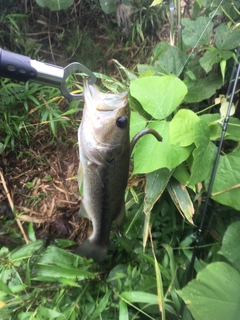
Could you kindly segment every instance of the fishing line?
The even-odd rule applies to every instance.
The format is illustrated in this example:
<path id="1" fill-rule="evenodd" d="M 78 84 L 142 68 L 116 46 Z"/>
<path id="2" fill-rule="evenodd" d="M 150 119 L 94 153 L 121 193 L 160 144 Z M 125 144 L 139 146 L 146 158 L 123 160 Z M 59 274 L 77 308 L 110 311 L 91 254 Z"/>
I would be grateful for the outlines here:
<path id="1" fill-rule="evenodd" d="M 189 266 L 187 274 L 187 281 L 190 281 L 193 277 L 194 264 L 196 259 L 203 228 L 204 223 L 211 194 L 220 157 L 221 150 L 228 124 L 231 110 L 238 80 L 240 72 L 240 45 L 237 51 L 237 58 L 235 61 L 230 80 L 226 96 L 226 99 L 229 100 L 230 95 L 230 99 L 224 122 L 219 124 L 222 126 L 222 132 L 221 137 L 219 143 L 218 149 L 213 168 L 208 188 L 205 202 L 203 210 L 201 217 L 201 220 L 199 225 L 194 243 L 194 247 L 192 257 Z M 184 302 L 182 302 L 180 313 L 178 319 L 182 319 L 184 308 Z M 231 96 L 230 94 L 231 91 Z"/>

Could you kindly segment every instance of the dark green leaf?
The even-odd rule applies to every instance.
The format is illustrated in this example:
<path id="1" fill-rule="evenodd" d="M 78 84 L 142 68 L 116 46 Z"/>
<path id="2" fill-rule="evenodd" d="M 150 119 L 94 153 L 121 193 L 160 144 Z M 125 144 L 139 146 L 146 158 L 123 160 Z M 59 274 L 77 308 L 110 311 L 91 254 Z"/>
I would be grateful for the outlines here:
<path id="1" fill-rule="evenodd" d="M 180 75 L 183 69 L 184 63 L 186 61 L 186 57 L 177 47 L 168 45 L 158 56 L 158 57 L 154 64 L 154 70 L 161 73 L 168 74 L 174 74 L 178 76 Z M 161 41 L 159 45 L 163 44 L 161 43 Z"/>
<path id="2" fill-rule="evenodd" d="M 179 182 L 174 179 L 171 179 L 170 183 L 168 185 L 168 191 L 172 199 L 181 215 L 185 218 L 192 224 L 193 224 L 193 220 L 192 219 L 194 212 L 194 207 L 186 187 Z"/>
<path id="3" fill-rule="evenodd" d="M 240 240 L 240 221 L 236 221 L 229 226 L 224 235 L 221 249 L 218 253 L 224 256 L 228 259 L 237 270 L 240 271 L 240 252 L 239 248 Z"/>
<path id="4" fill-rule="evenodd" d="M 212 24 L 210 18 L 204 17 L 198 17 L 196 21 L 189 19 L 191 18 L 183 18 L 181 21 L 184 28 L 182 32 L 182 37 L 184 42 L 187 46 L 191 48 L 195 48 L 198 45 L 205 45 L 209 43 L 212 30 Z"/>
<path id="5" fill-rule="evenodd" d="M 240 157 L 240 152 L 234 152 L 220 157 L 216 174 L 212 191 L 211 197 L 216 201 L 222 204 L 235 208 L 236 210 L 240 210 L 240 173 L 239 169 Z M 209 177 L 206 182 L 207 187 L 209 183 Z"/>
<path id="6" fill-rule="evenodd" d="M 191 87 L 190 84 L 188 88 L 188 92 L 184 100 L 184 101 L 188 103 L 199 102 L 209 98 L 216 93 L 216 90 L 222 87 L 222 80 L 219 76 L 211 75 L 207 76 L 207 77 L 191 83 Z"/>
<path id="7" fill-rule="evenodd" d="M 195 124 L 194 133 L 194 139 L 196 148 L 193 152 L 193 162 L 191 168 L 191 177 L 189 183 L 190 185 L 194 185 L 199 182 L 203 181 L 211 175 L 212 170 L 217 151 L 217 148 L 214 143 L 210 141 L 210 130 L 206 122 L 201 120 Z"/>
<path id="8" fill-rule="evenodd" d="M 145 213 L 149 213 L 152 209 L 157 200 L 159 199 L 165 189 L 166 186 L 173 172 L 165 168 L 163 168 L 156 171 L 147 174 L 146 179 L 145 193 L 144 206 L 144 211 Z"/>
<path id="9" fill-rule="evenodd" d="M 211 50 L 206 51 L 204 55 L 199 60 L 202 67 L 206 72 L 207 73 L 212 70 L 213 65 L 220 62 L 222 60 L 227 60 L 233 56 L 233 53 L 230 51 L 223 51 L 212 47 Z"/>
<path id="10" fill-rule="evenodd" d="M 239 28 L 233 29 L 233 27 L 228 27 L 228 25 L 224 23 L 221 23 L 216 30 L 215 39 L 215 44 L 218 49 L 225 50 L 230 50 L 234 49 L 240 45 Z"/>
<path id="11" fill-rule="evenodd" d="M 101 298 L 99 303 L 94 311 L 91 315 L 91 318 L 92 320 L 99 319 L 100 314 L 104 311 L 108 303 L 108 301 L 111 293 L 110 291 L 105 293 L 104 297 Z"/>
<path id="12" fill-rule="evenodd" d="M 231 319 L 233 320 L 238 319 L 240 311 L 240 275 L 233 267 L 223 262 L 216 262 L 210 264 L 198 273 L 196 280 L 193 280 L 178 293 L 184 301 L 192 313 L 195 320 L 222 320 Z"/>

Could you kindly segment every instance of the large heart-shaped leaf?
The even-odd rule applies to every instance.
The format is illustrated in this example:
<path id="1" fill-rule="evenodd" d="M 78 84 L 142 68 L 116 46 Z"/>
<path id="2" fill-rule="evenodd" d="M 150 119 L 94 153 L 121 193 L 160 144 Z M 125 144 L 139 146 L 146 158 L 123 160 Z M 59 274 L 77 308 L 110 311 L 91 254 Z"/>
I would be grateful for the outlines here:
<path id="1" fill-rule="evenodd" d="M 214 184 L 212 190 L 211 197 L 216 201 L 222 204 L 230 206 L 236 209 L 236 210 L 240 210 L 240 173 L 239 169 L 240 159 L 240 152 L 234 152 L 220 157 L 216 174 Z M 206 186 L 208 186 L 210 177 L 206 180 Z"/>
<path id="2" fill-rule="evenodd" d="M 187 87 L 181 80 L 174 76 L 165 76 L 160 77 L 156 76 L 144 77 L 131 82 L 130 89 L 131 95 L 140 102 L 143 108 L 155 119 L 164 119 L 172 113 L 179 105 L 181 103 L 187 92 Z"/>
<path id="3" fill-rule="evenodd" d="M 240 252 L 239 248 L 240 242 L 240 221 L 236 221 L 229 226 L 223 238 L 222 248 L 221 249 L 218 253 L 225 256 L 233 265 L 239 272 L 240 270 Z"/>
<path id="4" fill-rule="evenodd" d="M 222 262 L 216 262 L 210 264 L 205 268 L 199 272 L 196 279 L 192 281 L 180 291 L 178 293 L 184 301 L 191 312 L 195 320 L 224 320 L 229 319 L 234 320 L 239 318 L 240 310 L 240 274 L 232 267 L 226 263 Z"/>
<path id="5" fill-rule="evenodd" d="M 212 24 L 210 18 L 204 17 L 198 17 L 195 21 L 188 18 L 182 18 L 181 22 L 184 27 L 182 34 L 182 37 L 184 42 L 187 46 L 191 48 L 195 48 L 198 45 L 205 45 L 209 43 L 212 29 Z"/>
<path id="6" fill-rule="evenodd" d="M 192 146 L 184 147 L 177 145 L 170 144 L 169 139 L 169 122 L 163 121 L 157 121 L 149 125 L 149 127 L 157 131 L 163 137 L 163 141 L 159 142 L 156 138 L 149 134 L 141 138 L 137 143 L 135 147 L 134 156 L 134 173 L 148 173 L 156 170 L 162 168 L 167 168 L 171 170 L 178 166 L 182 162 L 188 158 L 193 148 Z"/>

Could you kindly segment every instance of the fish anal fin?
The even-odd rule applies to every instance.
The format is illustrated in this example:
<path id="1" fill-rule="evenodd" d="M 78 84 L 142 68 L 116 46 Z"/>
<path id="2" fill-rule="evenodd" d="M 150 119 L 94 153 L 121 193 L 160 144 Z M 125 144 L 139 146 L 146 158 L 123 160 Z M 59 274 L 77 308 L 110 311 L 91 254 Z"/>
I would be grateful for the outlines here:
<path id="1" fill-rule="evenodd" d="M 82 196 L 83 194 L 83 168 L 81 163 L 79 163 L 79 166 L 77 176 L 78 182 L 79 192 Z"/>
<path id="2" fill-rule="evenodd" d="M 115 220 L 116 224 L 118 228 L 122 228 L 122 227 L 124 223 L 126 209 L 125 211 L 125 203 L 123 200 L 123 203 L 121 207 L 121 209 L 116 219 Z"/>
<path id="3" fill-rule="evenodd" d="M 81 218 L 89 218 L 89 216 L 86 209 L 84 205 L 84 201 L 82 201 L 80 207 L 78 214 Z"/>

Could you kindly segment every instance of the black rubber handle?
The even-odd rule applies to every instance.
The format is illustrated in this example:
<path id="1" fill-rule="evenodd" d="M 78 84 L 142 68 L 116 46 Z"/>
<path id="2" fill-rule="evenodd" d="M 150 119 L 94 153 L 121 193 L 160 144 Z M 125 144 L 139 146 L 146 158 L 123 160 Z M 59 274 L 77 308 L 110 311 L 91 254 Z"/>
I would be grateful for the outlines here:
<path id="1" fill-rule="evenodd" d="M 1 49 L 0 50 L 0 76 L 20 81 L 24 81 L 25 82 L 29 80 L 33 79 L 37 77 L 37 70 L 31 66 L 31 60 L 29 57 L 22 55 L 14 53 Z"/>

